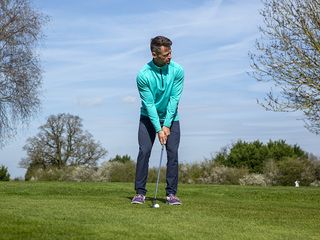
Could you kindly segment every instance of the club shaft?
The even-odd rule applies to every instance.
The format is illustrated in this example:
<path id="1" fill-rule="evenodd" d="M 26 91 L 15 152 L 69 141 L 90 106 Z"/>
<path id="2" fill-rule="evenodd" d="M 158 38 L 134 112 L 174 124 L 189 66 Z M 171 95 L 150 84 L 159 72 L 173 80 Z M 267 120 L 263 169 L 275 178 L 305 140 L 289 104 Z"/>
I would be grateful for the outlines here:
<path id="1" fill-rule="evenodd" d="M 163 144 L 161 150 L 160 161 L 158 171 L 156 185 L 155 193 L 154 198 L 154 203 L 155 205 L 157 194 L 159 181 L 160 179 L 160 174 L 162 162 L 164 147 L 164 146 Z"/>

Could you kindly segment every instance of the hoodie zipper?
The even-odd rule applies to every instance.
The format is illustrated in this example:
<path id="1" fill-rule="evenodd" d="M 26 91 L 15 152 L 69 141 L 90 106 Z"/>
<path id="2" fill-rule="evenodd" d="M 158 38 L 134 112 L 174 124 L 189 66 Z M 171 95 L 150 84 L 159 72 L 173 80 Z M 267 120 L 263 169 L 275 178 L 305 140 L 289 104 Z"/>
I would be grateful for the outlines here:
<path id="1" fill-rule="evenodd" d="M 162 73 L 162 69 L 160 67 L 160 72 L 162 83 L 162 90 L 164 87 L 164 82 Z"/>

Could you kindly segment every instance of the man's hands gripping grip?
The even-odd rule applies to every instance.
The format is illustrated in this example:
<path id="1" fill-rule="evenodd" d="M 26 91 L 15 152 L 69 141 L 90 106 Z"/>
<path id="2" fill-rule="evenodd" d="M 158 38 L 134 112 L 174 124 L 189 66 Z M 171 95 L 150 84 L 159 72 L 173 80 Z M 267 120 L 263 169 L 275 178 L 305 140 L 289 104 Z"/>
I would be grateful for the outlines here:
<path id="1" fill-rule="evenodd" d="M 169 128 L 165 126 L 164 127 L 163 125 L 162 130 L 161 129 L 158 133 L 158 138 L 160 142 L 161 145 L 165 145 L 170 134 L 170 128 Z"/>

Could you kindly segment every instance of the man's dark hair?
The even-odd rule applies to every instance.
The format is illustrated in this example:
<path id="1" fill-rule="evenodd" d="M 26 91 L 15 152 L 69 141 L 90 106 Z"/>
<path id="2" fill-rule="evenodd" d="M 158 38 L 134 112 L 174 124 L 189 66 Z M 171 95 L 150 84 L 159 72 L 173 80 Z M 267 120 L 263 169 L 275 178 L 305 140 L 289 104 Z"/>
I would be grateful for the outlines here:
<path id="1" fill-rule="evenodd" d="M 166 37 L 162 36 L 157 36 L 151 39 L 151 41 L 150 46 L 151 52 L 155 52 L 159 53 L 160 51 L 161 46 L 167 47 L 171 47 L 172 43 L 172 41 Z"/>

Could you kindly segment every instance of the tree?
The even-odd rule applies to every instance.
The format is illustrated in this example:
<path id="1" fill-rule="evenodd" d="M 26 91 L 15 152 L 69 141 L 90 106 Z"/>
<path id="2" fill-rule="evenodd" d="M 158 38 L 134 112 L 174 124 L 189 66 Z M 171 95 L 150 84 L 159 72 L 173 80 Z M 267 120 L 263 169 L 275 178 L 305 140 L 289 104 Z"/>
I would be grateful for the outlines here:
<path id="1" fill-rule="evenodd" d="M 278 111 L 302 111 L 304 115 L 305 126 L 310 131 L 316 134 L 320 134 L 320 25 L 320 0 L 263 0 L 264 6 L 261 12 L 264 21 L 264 25 L 259 28 L 262 35 L 256 42 L 257 53 L 249 53 L 251 59 L 252 75 L 256 80 L 270 82 L 279 88 L 279 93 L 271 90 L 260 104 L 267 110 Z"/>
<path id="2" fill-rule="evenodd" d="M 105 156 L 107 152 L 99 143 L 94 141 L 91 134 L 89 132 L 82 130 L 82 121 L 80 117 L 69 114 L 61 114 L 49 116 L 46 124 L 39 127 L 40 132 L 34 137 L 28 139 L 24 149 L 27 153 L 27 157 L 20 162 L 21 166 L 29 170 L 39 168 L 44 169 L 51 167 L 62 168 L 68 166 L 84 166 L 93 167 L 97 165 L 97 161 Z"/>
<path id="3" fill-rule="evenodd" d="M 287 157 L 296 158 L 308 159 L 308 154 L 304 151 L 296 144 L 292 146 L 288 144 L 283 140 L 273 141 L 270 140 L 267 144 L 266 146 L 268 150 L 268 154 L 267 157 L 276 161 L 280 161 Z"/>
<path id="4" fill-rule="evenodd" d="M 108 161 L 110 162 L 117 162 L 122 163 L 133 162 L 133 161 L 130 156 L 126 154 L 127 155 L 120 156 L 122 155 L 117 155 L 113 158 Z"/>
<path id="5" fill-rule="evenodd" d="M 39 94 L 39 89 L 41 85 L 41 72 L 39 59 L 36 54 L 35 50 L 37 42 L 42 36 L 41 31 L 42 25 L 47 21 L 47 17 L 36 11 L 32 8 L 28 0 L 1 0 L 0 3 L 0 144 L 4 145 L 4 139 L 14 135 L 15 129 L 18 123 L 25 123 L 36 113 L 40 105 Z"/>
<path id="6" fill-rule="evenodd" d="M 10 175 L 8 171 L 8 168 L 3 165 L 1 165 L 0 170 L 0 181 L 9 181 L 10 179 Z"/>
<path id="7" fill-rule="evenodd" d="M 287 158 L 277 164 L 278 166 L 279 172 L 276 178 L 276 180 L 277 184 L 282 185 L 290 185 L 292 186 L 297 179 L 299 181 L 301 185 L 308 186 L 315 180 L 316 180 L 316 171 L 311 161 L 307 161 L 306 159 L 292 158 Z"/>
<path id="8" fill-rule="evenodd" d="M 217 154 L 214 158 L 214 162 L 230 167 L 234 167 L 239 168 L 243 167 L 248 168 L 250 172 L 257 173 L 262 173 L 264 167 L 268 160 L 273 160 L 277 162 L 283 161 L 285 159 L 289 158 L 293 158 L 308 159 L 307 153 L 303 151 L 300 147 L 296 145 L 292 146 L 287 144 L 284 140 L 280 140 L 274 141 L 270 140 L 267 144 L 264 144 L 258 140 L 252 142 L 248 142 L 239 140 L 230 147 L 230 149 L 223 148 L 221 152 Z"/>
<path id="9" fill-rule="evenodd" d="M 231 147 L 229 152 L 224 160 L 218 153 L 217 162 L 229 167 L 234 167 L 239 168 L 243 167 L 247 168 L 252 172 L 262 172 L 263 164 L 268 153 L 268 150 L 265 145 L 261 142 L 257 140 L 251 143 L 246 142 L 241 140 L 239 140 Z"/>

